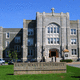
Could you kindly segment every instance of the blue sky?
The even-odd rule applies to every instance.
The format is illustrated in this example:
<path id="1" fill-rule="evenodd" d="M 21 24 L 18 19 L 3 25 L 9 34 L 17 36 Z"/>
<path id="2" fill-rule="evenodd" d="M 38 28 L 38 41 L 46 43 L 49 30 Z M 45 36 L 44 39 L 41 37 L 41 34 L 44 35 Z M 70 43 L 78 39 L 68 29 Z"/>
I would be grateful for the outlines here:
<path id="1" fill-rule="evenodd" d="M 44 12 L 49 13 L 53 12 L 51 10 L 52 7 L 56 8 L 55 9 L 55 13 L 59 13 L 62 12 L 64 13 L 69 12 L 70 16 L 70 20 L 75 20 L 80 19 L 80 0 L 0 0 L 0 26 L 2 26 L 4 28 L 23 28 L 23 19 L 30 20 L 35 20 L 36 16 L 36 12 L 42 12 L 40 13 Z"/>

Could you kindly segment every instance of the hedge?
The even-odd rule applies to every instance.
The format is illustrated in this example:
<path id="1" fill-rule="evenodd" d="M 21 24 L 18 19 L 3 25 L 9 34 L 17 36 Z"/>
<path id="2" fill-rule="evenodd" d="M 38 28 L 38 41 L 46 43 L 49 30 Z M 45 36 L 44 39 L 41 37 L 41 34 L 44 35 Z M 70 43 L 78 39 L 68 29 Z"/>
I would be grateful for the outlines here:
<path id="1" fill-rule="evenodd" d="M 72 59 L 67 59 L 65 60 L 60 60 L 60 62 L 72 62 Z"/>

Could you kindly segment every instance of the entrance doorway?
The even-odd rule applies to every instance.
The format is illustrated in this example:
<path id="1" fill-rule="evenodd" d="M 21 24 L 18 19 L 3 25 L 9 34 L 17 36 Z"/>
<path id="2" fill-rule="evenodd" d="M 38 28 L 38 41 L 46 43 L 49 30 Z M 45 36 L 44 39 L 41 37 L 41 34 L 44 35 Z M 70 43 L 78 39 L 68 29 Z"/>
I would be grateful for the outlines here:
<path id="1" fill-rule="evenodd" d="M 56 49 L 50 49 L 49 52 L 49 57 L 59 57 L 58 54 L 58 50 Z"/>

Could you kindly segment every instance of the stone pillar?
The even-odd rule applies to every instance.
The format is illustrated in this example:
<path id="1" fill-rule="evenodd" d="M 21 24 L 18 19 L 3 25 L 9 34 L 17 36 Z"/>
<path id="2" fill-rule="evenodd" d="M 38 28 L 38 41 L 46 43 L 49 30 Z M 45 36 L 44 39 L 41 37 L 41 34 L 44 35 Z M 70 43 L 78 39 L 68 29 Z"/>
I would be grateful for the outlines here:
<path id="1" fill-rule="evenodd" d="M 38 11 L 37 13 L 37 23 L 36 21 L 37 27 L 36 26 L 37 30 L 37 61 L 39 62 L 41 60 L 42 56 L 42 17 Z"/>
<path id="2" fill-rule="evenodd" d="M 63 19 L 64 17 L 63 16 L 63 12 L 61 12 L 61 42 L 62 50 L 65 49 L 66 49 L 66 28 L 65 23 Z M 63 50 L 62 52 L 62 57 L 63 55 Z"/>
<path id="3" fill-rule="evenodd" d="M 27 46 L 26 48 L 27 44 L 27 38 L 26 37 L 28 34 L 27 27 L 26 29 L 27 24 L 25 18 L 23 21 L 23 59 L 22 57 L 23 61 L 26 61 L 27 59 Z"/>
<path id="4" fill-rule="evenodd" d="M 78 49 L 78 58 L 80 58 L 80 20 L 78 20 L 78 35 L 77 33 L 78 37 L 77 47 Z"/>
<path id="5" fill-rule="evenodd" d="M 0 27 L 0 58 L 3 58 L 3 29 L 4 28 Z"/>
<path id="6" fill-rule="evenodd" d="M 45 50 L 46 38 L 45 25 L 45 12 L 43 12 L 42 19 L 42 42 L 43 50 L 42 48 L 43 52 L 42 50 L 43 54 L 43 57 L 45 57 Z"/>
<path id="7" fill-rule="evenodd" d="M 71 43 L 70 38 L 70 22 L 69 17 L 69 13 L 67 11 L 66 15 L 67 13 L 66 24 L 67 24 L 66 27 L 66 41 L 67 39 L 66 44 L 66 49 L 70 50 L 69 51 L 69 57 L 71 57 L 71 50 L 70 41 Z"/>

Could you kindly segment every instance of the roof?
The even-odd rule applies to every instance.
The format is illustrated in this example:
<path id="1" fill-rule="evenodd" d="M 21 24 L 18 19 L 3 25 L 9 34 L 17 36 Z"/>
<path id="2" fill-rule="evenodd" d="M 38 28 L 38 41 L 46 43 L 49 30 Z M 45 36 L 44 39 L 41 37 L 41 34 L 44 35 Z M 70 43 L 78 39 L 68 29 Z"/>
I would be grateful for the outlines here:
<path id="1" fill-rule="evenodd" d="M 66 49 L 62 52 L 68 52 L 70 51 Z"/>

